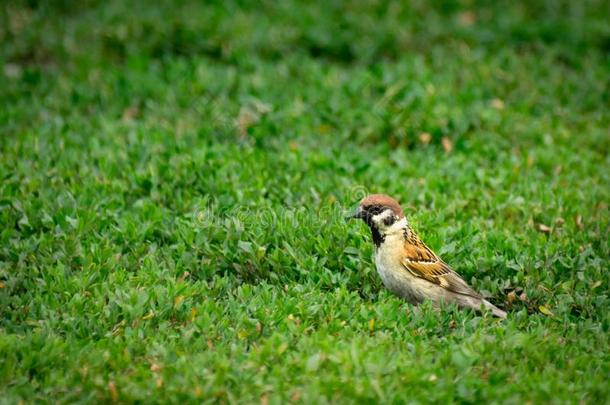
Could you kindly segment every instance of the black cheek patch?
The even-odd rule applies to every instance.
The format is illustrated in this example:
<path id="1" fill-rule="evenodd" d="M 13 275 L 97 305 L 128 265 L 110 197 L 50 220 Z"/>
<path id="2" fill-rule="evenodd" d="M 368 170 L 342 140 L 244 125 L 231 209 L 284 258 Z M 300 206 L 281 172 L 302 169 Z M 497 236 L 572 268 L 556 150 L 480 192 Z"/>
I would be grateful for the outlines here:
<path id="1" fill-rule="evenodd" d="M 393 215 L 391 215 L 387 217 L 383 220 L 385 226 L 389 226 L 396 222 L 396 217 Z"/>

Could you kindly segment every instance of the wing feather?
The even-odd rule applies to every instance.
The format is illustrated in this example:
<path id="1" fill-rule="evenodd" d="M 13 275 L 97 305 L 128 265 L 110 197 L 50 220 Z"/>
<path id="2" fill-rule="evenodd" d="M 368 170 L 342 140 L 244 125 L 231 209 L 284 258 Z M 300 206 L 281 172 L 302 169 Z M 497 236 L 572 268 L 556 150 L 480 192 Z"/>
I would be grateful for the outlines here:
<path id="1" fill-rule="evenodd" d="M 408 230 L 405 234 L 403 265 L 412 275 L 426 280 L 450 291 L 460 294 L 480 298 L 480 295 L 475 291 L 454 271 L 444 262 L 429 248 L 420 239 L 413 231 Z"/>

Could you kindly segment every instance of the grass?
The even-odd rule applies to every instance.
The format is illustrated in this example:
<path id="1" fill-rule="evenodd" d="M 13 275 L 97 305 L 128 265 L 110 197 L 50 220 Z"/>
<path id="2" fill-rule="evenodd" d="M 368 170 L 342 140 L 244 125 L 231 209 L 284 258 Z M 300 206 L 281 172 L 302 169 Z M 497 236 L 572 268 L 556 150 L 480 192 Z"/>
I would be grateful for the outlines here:
<path id="1" fill-rule="evenodd" d="M 0 385 L 0 402 L 228 402 L 247 403 L 402 402 L 602 403 L 610 401 L 609 283 L 610 115 L 610 13 L 607 1 L 453 2 L 350 2 L 178 3 L 32 1 L 3 3 L 0 21 Z M 439 312 L 427 305 L 415 308 L 384 291 L 372 262 L 372 244 L 365 225 L 344 223 L 342 215 L 367 192 L 383 192 L 399 198 L 418 233 L 473 285 L 510 313 L 505 322 L 448 307 Z"/>

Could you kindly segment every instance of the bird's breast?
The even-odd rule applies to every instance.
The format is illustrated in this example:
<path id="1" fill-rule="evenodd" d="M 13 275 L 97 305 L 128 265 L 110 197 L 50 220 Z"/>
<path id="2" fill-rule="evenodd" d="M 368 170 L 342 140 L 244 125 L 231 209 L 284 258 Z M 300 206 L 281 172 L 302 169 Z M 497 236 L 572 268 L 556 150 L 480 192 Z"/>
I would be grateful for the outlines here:
<path id="1" fill-rule="evenodd" d="M 406 299 L 412 303 L 418 303 L 422 300 L 417 287 L 418 280 L 402 266 L 402 262 L 404 241 L 401 235 L 391 235 L 386 237 L 383 243 L 378 246 L 375 252 L 375 262 L 377 270 L 385 287 L 395 294 Z"/>

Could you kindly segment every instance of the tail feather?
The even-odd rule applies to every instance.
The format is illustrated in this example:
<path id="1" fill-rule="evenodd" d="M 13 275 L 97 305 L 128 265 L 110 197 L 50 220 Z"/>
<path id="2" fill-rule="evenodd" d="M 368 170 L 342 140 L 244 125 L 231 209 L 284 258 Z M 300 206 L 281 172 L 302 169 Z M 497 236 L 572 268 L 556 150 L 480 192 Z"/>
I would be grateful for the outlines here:
<path id="1" fill-rule="evenodd" d="M 482 302 L 484 306 L 492 311 L 493 315 L 502 319 L 506 319 L 508 314 L 504 311 L 498 308 L 486 300 L 483 299 Z"/>
<path id="2" fill-rule="evenodd" d="M 507 319 L 507 313 L 483 298 L 467 296 L 458 296 L 458 306 L 470 308 L 479 311 L 487 309 L 491 311 L 493 315 L 499 318 L 503 319 Z"/>

